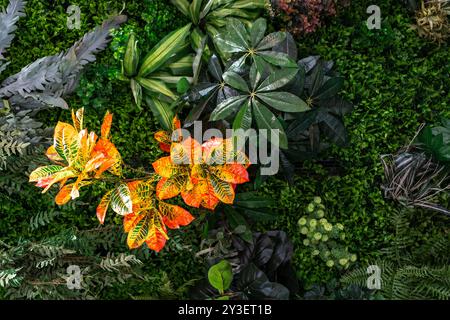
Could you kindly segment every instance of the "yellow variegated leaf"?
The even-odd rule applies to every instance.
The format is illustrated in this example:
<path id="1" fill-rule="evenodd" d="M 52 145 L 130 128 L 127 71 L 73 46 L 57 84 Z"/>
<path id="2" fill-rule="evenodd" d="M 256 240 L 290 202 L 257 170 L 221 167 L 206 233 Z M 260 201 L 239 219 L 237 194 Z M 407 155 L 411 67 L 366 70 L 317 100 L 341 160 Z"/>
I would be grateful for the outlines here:
<path id="1" fill-rule="evenodd" d="M 81 108 L 76 111 L 76 113 L 72 108 L 72 118 L 74 126 L 77 131 L 81 131 L 83 128 L 84 109 L 85 108 Z"/>
<path id="2" fill-rule="evenodd" d="M 112 190 L 110 191 L 108 191 L 102 198 L 96 210 L 96 215 L 100 223 L 103 224 L 105 219 L 106 214 L 111 201 L 111 198 Z"/>
<path id="3" fill-rule="evenodd" d="M 155 215 L 154 214 L 152 223 L 150 227 L 148 237 L 147 235 L 146 243 L 149 248 L 154 251 L 159 252 L 165 245 L 166 241 L 168 238 L 164 225 L 159 215 Z"/>
<path id="4" fill-rule="evenodd" d="M 58 172 L 64 169 L 64 167 L 57 165 L 50 165 L 48 166 L 40 167 L 36 169 L 30 174 L 29 179 L 30 182 L 36 182 L 41 179 L 49 177 Z"/>
<path id="5" fill-rule="evenodd" d="M 54 145 L 52 145 L 47 149 L 46 154 L 46 155 L 51 161 L 58 162 L 63 160 L 64 159 L 60 157 L 55 148 Z"/>
<path id="6" fill-rule="evenodd" d="M 127 243 L 130 249 L 138 248 L 145 242 L 149 235 L 150 229 L 154 214 L 150 212 L 145 212 L 138 215 L 134 218 L 136 219 L 133 223 L 133 225 L 128 233 L 127 239 Z"/>
<path id="7" fill-rule="evenodd" d="M 149 201 L 155 192 L 155 188 L 154 183 L 156 181 L 156 177 L 151 179 L 134 181 L 127 183 L 127 185 L 130 191 L 132 200 L 133 206 L 141 204 Z"/>
<path id="8" fill-rule="evenodd" d="M 170 178 L 162 178 L 158 183 L 156 189 L 156 193 L 158 198 L 162 200 L 171 198 L 177 196 L 182 191 L 187 179 L 190 178 L 186 175 L 178 175 Z"/>
<path id="9" fill-rule="evenodd" d="M 42 187 L 45 189 L 41 192 L 44 193 L 54 184 L 67 179 L 76 177 L 78 173 L 74 171 L 69 168 L 64 168 L 64 169 L 60 171 L 55 173 L 51 176 L 43 179 L 38 180 L 37 186 Z"/>
<path id="10" fill-rule="evenodd" d="M 234 200 L 235 194 L 234 190 L 230 183 L 221 180 L 215 176 L 210 174 L 209 178 L 210 184 L 214 192 L 214 195 L 221 201 L 228 204 L 232 204 Z"/>
<path id="11" fill-rule="evenodd" d="M 178 206 L 165 203 L 166 202 L 159 201 L 159 211 L 163 219 L 164 224 L 168 227 L 172 229 L 176 229 L 181 226 L 185 226 L 191 223 L 195 218 L 186 210 Z"/>
<path id="12" fill-rule="evenodd" d="M 88 135 L 87 129 L 83 129 L 83 130 L 79 132 L 79 147 L 78 152 L 74 161 L 70 162 L 70 165 L 73 166 L 81 171 L 82 170 L 86 171 L 86 165 L 91 159 L 91 167 L 89 171 L 93 170 L 92 169 L 92 162 L 95 162 L 91 158 L 93 150 L 96 144 L 97 139 L 97 135 L 93 132 Z"/>
<path id="13" fill-rule="evenodd" d="M 167 157 L 163 157 L 155 161 L 152 165 L 156 173 L 162 177 L 167 178 L 169 178 L 179 173 L 180 173 L 181 166 L 172 164 L 171 158 L 168 155 Z"/>
<path id="14" fill-rule="evenodd" d="M 59 156 L 65 160 L 71 165 L 75 161 L 80 145 L 78 131 L 72 126 L 66 123 L 59 122 L 55 128 L 54 141 L 54 145 L 55 149 Z"/>
<path id="15" fill-rule="evenodd" d="M 120 184 L 117 188 L 112 191 L 111 196 L 111 207 L 113 211 L 120 215 L 130 214 L 133 210 L 130 190 L 126 184 Z"/>

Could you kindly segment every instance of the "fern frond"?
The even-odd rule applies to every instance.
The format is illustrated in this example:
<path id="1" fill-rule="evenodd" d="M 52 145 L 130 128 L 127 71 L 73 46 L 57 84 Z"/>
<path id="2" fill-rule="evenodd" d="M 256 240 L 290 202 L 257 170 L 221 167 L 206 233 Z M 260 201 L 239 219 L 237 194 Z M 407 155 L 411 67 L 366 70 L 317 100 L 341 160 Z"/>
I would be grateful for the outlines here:
<path id="1" fill-rule="evenodd" d="M 133 255 L 129 255 L 122 253 L 116 256 L 108 254 L 109 255 L 100 262 L 100 267 L 105 270 L 108 271 L 118 271 L 120 267 L 121 268 L 130 268 L 132 264 L 137 265 L 142 264 L 142 262 Z"/>
<path id="2" fill-rule="evenodd" d="M 44 226 L 48 224 L 53 221 L 53 220 L 56 216 L 60 215 L 60 211 L 51 210 L 49 211 L 41 211 L 34 215 L 30 220 L 29 226 L 31 230 L 35 230 L 42 226 Z"/>
<path id="3" fill-rule="evenodd" d="M 19 0 L 11 0 L 8 5 L 6 9 L 0 12 L 0 60 L 4 59 L 3 54 L 5 50 L 9 47 L 14 37 L 13 33 L 17 28 L 16 24 L 20 17 L 26 16 L 24 12 L 23 12 L 26 2 Z"/>

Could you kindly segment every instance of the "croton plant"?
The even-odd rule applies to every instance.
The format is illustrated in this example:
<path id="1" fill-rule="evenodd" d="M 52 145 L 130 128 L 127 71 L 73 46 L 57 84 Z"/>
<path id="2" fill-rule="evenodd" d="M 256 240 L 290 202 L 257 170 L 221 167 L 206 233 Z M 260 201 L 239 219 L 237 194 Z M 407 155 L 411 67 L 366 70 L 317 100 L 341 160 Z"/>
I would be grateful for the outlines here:
<path id="1" fill-rule="evenodd" d="M 247 169 L 250 164 L 245 154 L 234 150 L 232 139 L 213 138 L 202 144 L 192 138 L 182 139 L 170 139 L 178 136 L 170 132 L 160 131 L 155 134 L 155 139 L 159 141 L 161 149 L 170 154 L 157 160 L 153 164 L 154 172 L 144 178 L 134 179 L 125 179 L 122 169 L 123 163 L 119 152 L 109 139 L 113 115 L 107 111 L 102 125 L 100 137 L 84 128 L 83 118 L 84 110 L 72 111 L 73 125 L 60 121 L 55 128 L 53 145 L 48 148 L 46 155 L 54 164 L 37 168 L 30 175 L 30 182 L 34 182 L 46 192 L 52 185 L 59 184 L 59 191 L 54 201 L 60 206 L 79 196 L 79 188 L 102 181 L 114 181 L 116 186 L 105 194 L 98 205 L 96 212 L 99 222 L 103 224 L 109 208 L 123 217 L 124 230 L 128 233 L 127 243 L 130 249 L 139 247 L 145 242 L 151 250 L 160 251 L 168 240 L 167 228 L 174 229 L 190 224 L 194 218 L 188 211 L 180 206 L 170 204 L 162 201 L 180 195 L 186 205 L 197 208 L 202 207 L 213 211 L 219 203 L 232 204 L 235 199 L 235 186 L 249 181 Z M 174 118 L 173 123 L 174 133 L 181 127 L 179 119 Z"/>
<path id="2" fill-rule="evenodd" d="M 279 142 L 268 137 L 271 149 L 280 148 L 281 168 L 290 179 L 294 175 L 288 169 L 306 151 L 310 141 L 312 150 L 320 150 L 320 132 L 324 132 L 328 139 L 345 142 L 346 136 L 341 118 L 352 107 L 337 95 L 343 84 L 343 79 L 330 73 L 332 64 L 313 57 L 298 59 L 297 45 L 289 32 L 269 32 L 266 20 L 262 18 L 251 21 L 264 2 L 259 0 L 250 3 L 240 0 L 218 2 L 177 0 L 173 1 L 182 12 L 191 18 L 192 23 L 170 33 L 157 44 L 145 57 L 141 57 L 135 36 L 130 34 L 122 65 L 121 79 L 130 83 L 135 103 L 139 108 L 144 100 L 164 130 L 154 134 L 162 150 L 169 154 L 153 162 L 153 171 L 142 178 L 124 177 L 123 162 L 119 152 L 110 140 L 112 114 L 107 112 L 102 125 L 100 136 L 88 131 L 83 122 L 84 108 L 72 113 L 73 125 L 61 122 L 55 128 L 53 145 L 47 150 L 47 156 L 54 164 L 38 168 L 30 174 L 30 180 L 46 191 L 55 184 L 60 184 L 55 203 L 62 205 L 78 197 L 80 188 L 100 182 L 114 183 L 114 187 L 103 196 L 96 210 L 97 218 L 103 225 L 108 208 L 124 217 L 124 228 L 128 235 L 128 247 L 138 248 L 144 243 L 157 252 L 163 248 L 168 238 L 167 228 L 172 229 L 188 225 L 194 218 L 185 208 L 165 202 L 169 199 L 180 196 L 187 206 L 214 210 L 222 202 L 229 210 L 234 203 L 236 186 L 250 181 L 248 170 L 250 162 L 246 154 L 236 149 L 234 138 L 212 138 L 204 142 L 181 134 L 197 120 L 213 128 L 241 130 L 257 129 L 261 131 L 276 130 L 279 134 Z M 226 23 L 213 27 L 210 18 L 218 14 L 227 17 Z M 192 30 L 202 34 L 203 44 L 199 46 L 195 34 L 188 37 Z M 184 130 L 176 114 L 186 114 Z"/>

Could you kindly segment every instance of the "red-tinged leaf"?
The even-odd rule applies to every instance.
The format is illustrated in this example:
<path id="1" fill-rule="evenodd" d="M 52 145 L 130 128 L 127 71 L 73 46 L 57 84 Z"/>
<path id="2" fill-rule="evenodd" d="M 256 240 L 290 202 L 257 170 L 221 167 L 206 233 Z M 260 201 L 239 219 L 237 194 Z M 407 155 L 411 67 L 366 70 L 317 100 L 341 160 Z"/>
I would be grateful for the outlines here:
<path id="1" fill-rule="evenodd" d="M 212 167 L 211 166 L 210 170 L 215 176 L 224 181 L 230 183 L 237 184 L 241 184 L 249 181 L 249 175 L 247 171 L 243 165 L 239 164 L 226 164 L 222 166 Z"/>
<path id="2" fill-rule="evenodd" d="M 154 138 L 159 142 L 165 144 L 170 145 L 172 141 L 171 140 L 171 134 L 167 131 L 159 131 L 154 134 Z"/>
<path id="3" fill-rule="evenodd" d="M 180 168 L 178 165 L 174 165 L 171 161 L 171 159 L 168 155 L 167 157 L 163 157 L 155 161 L 152 165 L 156 173 L 162 177 L 166 178 L 170 178 L 178 172 Z"/>
<path id="4" fill-rule="evenodd" d="M 165 227 L 160 218 L 159 215 L 155 215 L 153 218 L 152 224 L 151 224 L 147 238 L 145 242 L 150 249 L 155 251 L 158 252 L 164 247 L 166 242 L 168 238 L 167 233 Z"/>
<path id="5" fill-rule="evenodd" d="M 213 194 L 215 193 L 209 193 L 205 195 L 202 198 L 201 206 L 205 208 L 213 211 L 220 202 L 220 200 Z"/>
<path id="6" fill-rule="evenodd" d="M 182 190 L 184 182 L 183 180 L 188 177 L 184 176 L 173 176 L 175 177 L 167 178 L 162 178 L 158 183 L 156 189 L 156 193 L 158 198 L 162 200 L 172 198 L 178 195 L 179 195 Z"/>
<path id="7" fill-rule="evenodd" d="M 69 184 L 60 189 L 60 190 L 56 196 L 55 199 L 56 204 L 61 206 L 65 204 L 71 200 L 71 192 L 73 185 L 74 184 Z"/>
<path id="8" fill-rule="evenodd" d="M 105 219 L 106 214 L 111 201 L 111 195 L 112 191 L 110 191 L 106 193 L 101 200 L 96 210 L 96 214 L 98 219 L 101 224 L 103 224 Z"/>
<path id="9" fill-rule="evenodd" d="M 134 249 L 140 247 L 147 239 L 149 235 L 149 231 L 151 227 L 152 215 L 149 211 L 141 214 L 137 215 L 128 233 L 127 239 L 127 243 L 130 249 Z"/>
<path id="10" fill-rule="evenodd" d="M 55 201 L 57 205 L 61 206 L 67 203 L 68 202 L 72 199 L 71 195 L 73 187 L 74 187 L 74 183 L 71 183 L 67 185 L 63 185 L 66 183 L 63 180 L 61 183 L 62 186 L 55 198 Z M 84 186 L 88 185 L 92 183 L 92 181 L 81 181 L 78 186 L 80 188 Z"/>
<path id="11" fill-rule="evenodd" d="M 162 151 L 169 153 L 171 148 L 171 145 L 170 144 L 160 143 L 159 142 L 159 146 Z"/>
<path id="12" fill-rule="evenodd" d="M 199 208 L 202 202 L 203 197 L 208 193 L 208 185 L 205 179 L 199 180 L 190 188 L 182 191 L 181 195 L 185 203 L 190 206 L 194 207 Z"/>
<path id="13" fill-rule="evenodd" d="M 137 221 L 138 214 L 132 213 L 124 216 L 123 224 L 125 233 L 128 233 L 134 226 Z"/>
<path id="14" fill-rule="evenodd" d="M 147 238 L 149 239 L 145 241 L 149 249 L 156 251 L 154 252 L 159 252 L 163 249 L 165 245 L 167 240 L 165 236 L 165 234 L 158 230 L 155 230 L 155 231 L 152 235 Z"/>
<path id="15" fill-rule="evenodd" d="M 172 229 L 177 229 L 181 226 L 185 226 L 191 223 L 195 218 L 186 210 L 179 206 L 168 204 L 164 202 L 160 201 L 159 204 L 159 210 L 161 215 L 163 219 L 164 224 L 168 227 Z"/>
<path id="16" fill-rule="evenodd" d="M 181 127 L 181 123 L 178 117 L 175 114 L 175 118 L 174 116 L 172 123 L 172 128 L 173 130 L 180 129 Z"/>
<path id="17" fill-rule="evenodd" d="M 122 176 L 122 160 L 120 154 L 113 143 L 108 140 L 104 139 L 100 139 L 96 144 L 92 152 L 92 158 L 98 157 L 99 155 L 103 155 L 103 160 L 100 160 L 100 168 L 96 174 L 97 179 L 104 171 L 109 170 L 113 174 L 118 176 Z"/>
<path id="18" fill-rule="evenodd" d="M 57 165 L 50 165 L 48 166 L 40 167 L 36 169 L 30 174 L 29 178 L 29 182 L 38 182 L 43 179 L 52 177 L 55 173 L 62 171 L 64 167 Z"/>
<path id="19" fill-rule="evenodd" d="M 113 115 L 108 111 L 107 112 L 104 118 L 101 128 L 101 135 L 102 139 L 108 139 L 110 133 L 110 129 L 111 129 Z"/>
<path id="20" fill-rule="evenodd" d="M 41 192 L 44 193 L 48 191 L 48 190 L 52 185 L 57 183 L 68 179 L 69 178 L 73 178 L 77 176 L 75 172 L 69 169 L 64 169 L 59 172 L 54 173 L 51 177 L 48 177 L 38 181 L 37 186 L 45 187 L 43 188 L 45 189 Z"/>

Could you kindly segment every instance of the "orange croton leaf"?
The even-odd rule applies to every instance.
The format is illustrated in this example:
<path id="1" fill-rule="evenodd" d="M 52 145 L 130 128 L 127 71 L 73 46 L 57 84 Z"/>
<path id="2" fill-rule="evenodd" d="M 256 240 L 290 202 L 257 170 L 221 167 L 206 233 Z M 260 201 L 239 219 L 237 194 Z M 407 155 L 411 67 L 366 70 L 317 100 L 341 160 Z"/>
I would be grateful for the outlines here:
<path id="1" fill-rule="evenodd" d="M 166 131 L 159 131 L 155 133 L 154 137 L 159 143 L 160 149 L 165 152 L 170 152 L 171 145 L 173 141 L 173 137 L 174 138 L 178 137 L 177 141 L 181 141 L 181 131 L 178 129 L 181 129 L 181 123 L 177 116 L 175 116 L 172 121 L 172 132 Z"/>
<path id="2" fill-rule="evenodd" d="M 160 201 L 156 196 L 156 189 L 154 185 L 155 179 L 153 178 L 146 180 L 138 180 L 127 183 L 127 188 L 130 193 L 130 197 L 133 204 L 133 212 L 125 215 L 123 223 L 125 232 L 128 232 L 127 243 L 131 249 L 139 247 L 145 242 L 149 248 L 156 251 L 160 251 L 164 246 L 168 237 L 166 227 L 173 229 L 188 225 L 194 218 L 189 212 L 179 206 L 173 205 Z M 104 205 L 101 202 L 99 210 L 103 212 Z"/>
<path id="3" fill-rule="evenodd" d="M 80 109 L 75 112 L 72 109 L 72 115 L 73 125 L 63 122 L 59 122 L 55 128 L 53 143 L 48 149 L 46 153 L 47 157 L 56 164 L 38 168 L 31 173 L 29 180 L 31 182 L 36 182 L 36 186 L 43 188 L 45 193 L 54 183 L 59 183 L 61 189 L 55 200 L 57 204 L 61 205 L 79 196 L 79 188 L 89 183 L 94 179 L 99 179 L 105 171 L 118 176 L 122 175 L 121 167 L 122 163 L 121 157 L 114 145 L 108 139 L 112 121 L 112 115 L 108 111 L 102 124 L 100 140 L 94 132 L 89 132 L 84 126 L 83 118 L 84 114 L 84 109 Z M 74 183 L 66 184 L 70 179 L 75 179 Z"/>
<path id="4" fill-rule="evenodd" d="M 170 157 L 163 157 L 153 163 L 154 170 L 161 178 L 156 187 L 156 195 L 162 200 L 171 198 L 180 194 L 187 205 L 194 207 L 203 207 L 212 210 L 221 202 L 229 204 L 233 203 L 235 195 L 235 186 L 249 181 L 247 169 L 250 163 L 246 155 L 240 151 L 234 150 L 233 139 L 225 139 L 213 138 L 202 144 L 189 137 L 180 142 L 172 142 L 170 149 Z"/>

